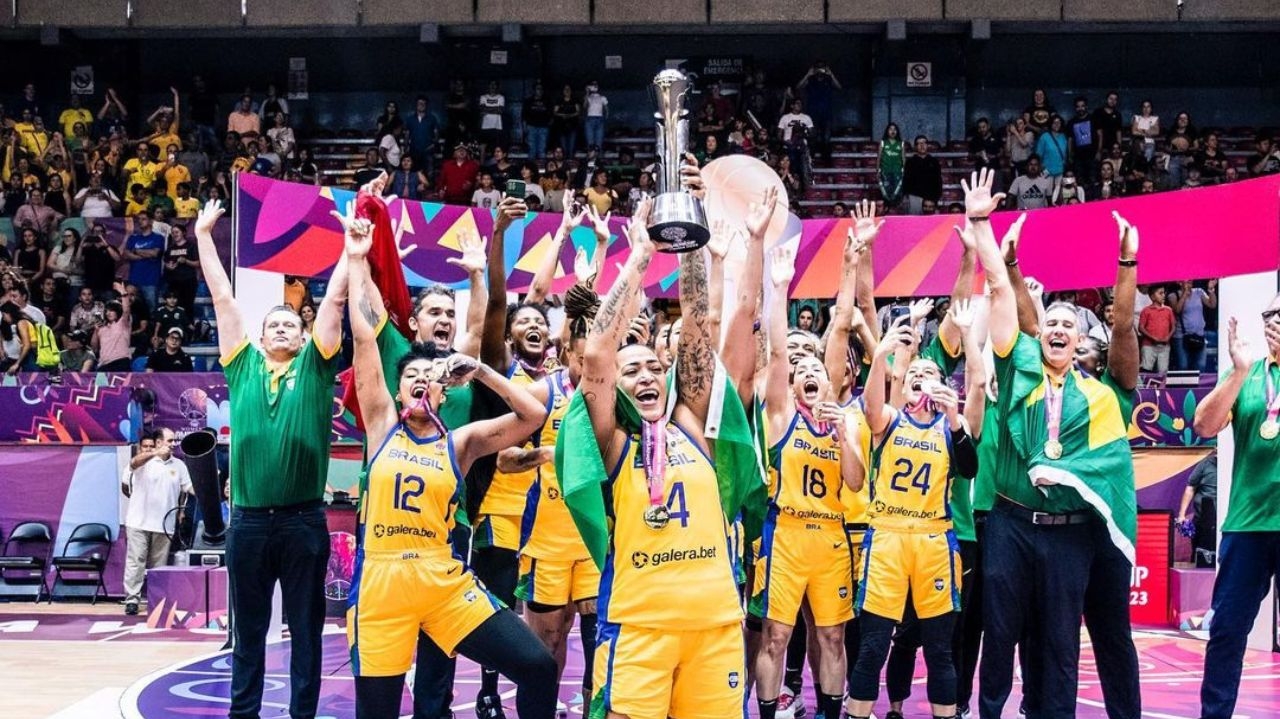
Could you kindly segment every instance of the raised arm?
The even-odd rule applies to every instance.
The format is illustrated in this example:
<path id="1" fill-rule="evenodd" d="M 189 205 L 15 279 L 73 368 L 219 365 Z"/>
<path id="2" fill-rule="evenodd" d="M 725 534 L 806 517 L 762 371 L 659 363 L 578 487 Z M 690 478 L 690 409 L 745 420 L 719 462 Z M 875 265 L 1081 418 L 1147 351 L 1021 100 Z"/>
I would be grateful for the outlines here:
<path id="1" fill-rule="evenodd" d="M 746 246 L 746 260 L 737 279 L 735 305 L 727 325 L 729 341 L 736 342 L 753 334 L 758 315 L 755 310 L 763 289 L 763 272 L 765 235 L 777 206 L 778 195 L 776 187 L 770 186 L 765 192 L 760 202 L 754 203 L 749 207 L 745 223 L 749 236 Z M 751 414 L 756 365 L 754 353 L 743 352 L 736 348 L 731 352 L 720 353 L 727 373 L 736 388 L 743 406 Z M 717 326 L 711 335 L 719 347 L 722 337 Z"/>
<path id="2" fill-rule="evenodd" d="M 863 395 L 867 420 L 873 436 L 878 437 L 883 433 L 892 419 L 894 410 L 886 404 L 885 388 L 886 384 L 886 372 L 889 355 L 901 355 L 910 343 L 913 330 L 907 318 L 900 318 L 887 332 L 876 347 L 866 386 Z"/>
<path id="3" fill-rule="evenodd" d="M 852 412 L 845 412 L 843 418 L 843 431 L 839 433 L 839 439 L 841 450 L 841 474 L 846 486 L 855 493 L 861 491 L 867 474 L 861 447 L 861 433 L 862 429 L 856 413 Z"/>
<path id="4" fill-rule="evenodd" d="M 981 347 L 982 340 L 976 329 L 977 307 L 970 299 L 953 302 L 949 312 L 953 322 L 960 330 L 966 358 L 965 365 L 965 400 L 963 414 L 968 425 L 970 435 L 975 438 L 980 438 L 985 414 L 985 392 L 987 379 L 985 363 Z"/>
<path id="5" fill-rule="evenodd" d="M 968 235 L 962 232 L 959 234 L 963 249 L 960 268 L 951 295 L 952 305 L 960 301 L 969 299 L 972 295 L 977 251 L 972 234 Z M 952 316 L 949 312 L 939 323 L 938 335 L 945 351 L 950 352 L 964 352 L 962 331 L 953 323 Z"/>
<path id="6" fill-rule="evenodd" d="M 856 372 L 857 368 L 849 369 L 849 332 L 854 324 L 854 315 L 860 311 L 855 305 L 857 290 L 857 274 L 862 263 L 862 256 L 871 245 L 883 222 L 875 222 L 875 205 L 865 199 L 853 206 L 855 225 L 847 234 L 842 263 L 841 279 L 830 330 L 825 347 L 824 362 L 833 389 L 838 393 L 848 372 Z M 857 381 L 854 376 L 851 386 Z"/>
<path id="7" fill-rule="evenodd" d="M 488 295 L 485 277 L 487 262 L 486 248 L 483 240 L 475 231 L 465 230 L 457 235 L 462 254 L 460 258 L 449 258 L 445 261 L 461 268 L 468 273 L 470 295 L 466 318 L 467 322 L 465 335 L 460 338 L 455 338 L 455 349 L 468 357 L 478 358 L 480 353 Z"/>
<path id="8" fill-rule="evenodd" d="M 1215 437 L 1226 428 L 1231 419 L 1232 409 L 1248 374 L 1252 359 L 1248 342 L 1238 333 L 1238 320 L 1232 316 L 1229 320 L 1228 333 L 1229 352 L 1233 367 L 1233 371 L 1219 383 L 1197 407 L 1194 416 L 1193 427 L 1197 434 L 1206 439 Z M 1114 311 L 1118 313 L 1120 309 L 1118 301 Z"/>
<path id="9" fill-rule="evenodd" d="M 711 238 L 706 247 L 708 251 L 709 315 L 709 332 L 720 349 L 723 338 L 722 329 L 722 317 L 724 302 L 724 261 L 729 249 L 732 236 L 726 223 L 722 220 L 717 220 L 712 223 Z"/>
<path id="10" fill-rule="evenodd" d="M 523 218 L 528 211 L 522 199 L 504 198 L 497 209 L 489 251 L 488 274 L 488 295 L 486 303 L 480 354 L 481 361 L 504 373 L 511 361 L 505 341 L 507 305 L 507 291 L 504 249 L 505 243 L 505 233 L 515 219 Z"/>
<path id="11" fill-rule="evenodd" d="M 246 337 L 241 310 L 233 295 L 231 283 L 221 262 L 212 236 L 213 228 L 224 212 L 218 201 L 209 201 L 202 208 L 197 218 L 195 232 L 197 239 L 198 257 L 203 275 L 210 292 L 214 306 L 218 332 L 220 354 L 224 357 L 230 356 Z"/>
<path id="12" fill-rule="evenodd" d="M 990 292 L 990 305 L 988 329 L 995 351 L 1002 356 L 1011 350 L 1018 334 L 1017 306 L 1001 251 L 997 246 L 989 218 L 1004 197 L 1003 193 L 992 195 L 991 190 L 995 173 L 987 167 L 978 172 L 973 172 L 969 181 L 962 180 L 962 186 L 965 192 L 965 207 L 968 220 L 967 225 L 975 235 L 978 257 L 985 271 Z"/>
<path id="13" fill-rule="evenodd" d="M 615 412 L 617 373 L 616 360 L 618 348 L 629 326 L 630 315 L 628 310 L 637 294 L 643 291 L 643 278 L 656 249 L 648 235 L 647 224 L 652 205 L 651 199 L 646 198 L 639 203 L 627 230 L 630 252 L 618 277 L 603 300 L 586 338 L 581 388 L 598 444 L 607 459 L 618 430 Z"/>
<path id="14" fill-rule="evenodd" d="M 583 214 L 572 215 L 572 202 L 566 202 L 561 223 L 553 237 L 551 251 L 547 252 L 543 261 L 535 273 L 525 300 L 530 303 L 541 303 L 545 301 L 559 265 L 561 251 L 573 228 L 581 222 Z"/>
<path id="15" fill-rule="evenodd" d="M 1016 301 L 1018 326 L 1021 332 L 1038 337 L 1040 324 L 1040 311 L 1028 283 L 1021 272 L 1018 256 L 1022 226 L 1027 216 L 1025 212 L 1020 214 L 1004 235 L 1001 244 L 1004 263 Z"/>
<path id="16" fill-rule="evenodd" d="M 764 398 L 770 431 L 768 439 L 772 441 L 780 437 L 794 410 L 794 403 L 789 385 L 790 365 L 786 350 L 788 290 L 794 274 L 794 249 L 785 245 L 780 245 L 771 251 L 771 294 L 767 317 L 769 355 L 768 359 Z"/>
<path id="17" fill-rule="evenodd" d="M 331 356 L 338 351 L 342 337 L 342 318 L 348 295 L 348 252 L 342 252 L 330 277 L 325 294 L 317 310 L 312 332 L 313 340 L 324 355 Z M 353 226 L 355 209 L 353 201 L 349 205 L 345 216 L 335 210 L 330 213 L 341 222 L 345 233 L 350 233 Z"/>
<path id="18" fill-rule="evenodd" d="M 1133 327 L 1133 312 L 1137 290 L 1136 278 L 1137 274 L 1136 261 L 1139 244 L 1138 230 L 1117 213 L 1113 212 L 1119 229 L 1120 239 L 1119 260 L 1114 295 L 1114 323 L 1107 361 L 1107 370 L 1119 386 L 1127 390 L 1132 390 L 1137 386 L 1140 363 L 1139 342 Z"/>
<path id="19" fill-rule="evenodd" d="M 376 296 L 367 289 L 372 284 L 367 256 L 372 244 L 372 234 L 369 220 L 353 219 L 345 224 L 345 246 L 344 250 L 349 278 L 349 296 L 355 299 L 350 314 L 350 321 L 354 344 L 354 364 L 360 368 L 355 374 L 356 390 L 365 425 L 367 443 L 374 447 L 381 446 L 387 434 L 394 428 L 396 421 L 395 400 L 388 391 L 376 338 L 376 328 L 384 319 L 384 309 L 382 303 L 373 301 Z"/>
<path id="20" fill-rule="evenodd" d="M 680 260 L 679 279 L 679 298 L 684 320 L 676 354 L 676 379 L 681 403 L 687 407 L 700 425 L 705 422 L 709 409 L 716 361 L 714 344 L 710 332 L 709 280 L 705 258 L 701 251 L 683 253 Z"/>
<path id="21" fill-rule="evenodd" d="M 492 454 L 517 444 L 534 432 L 546 419 L 547 411 L 544 405 L 528 391 L 512 382 L 492 368 L 485 365 L 480 365 L 473 381 L 482 384 L 491 390 L 511 408 L 510 412 L 495 418 L 473 422 L 455 431 L 454 444 L 459 462 L 459 469 L 465 474 L 470 468 L 475 459 Z"/>

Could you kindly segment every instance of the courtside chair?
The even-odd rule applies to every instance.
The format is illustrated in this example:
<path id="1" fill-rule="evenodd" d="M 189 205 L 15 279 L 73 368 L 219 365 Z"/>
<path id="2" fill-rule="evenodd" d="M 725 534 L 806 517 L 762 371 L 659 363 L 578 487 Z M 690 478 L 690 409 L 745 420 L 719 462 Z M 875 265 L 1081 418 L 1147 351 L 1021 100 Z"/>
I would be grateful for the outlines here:
<path id="1" fill-rule="evenodd" d="M 46 573 L 52 541 L 50 529 L 47 525 L 41 522 L 30 521 L 19 523 L 11 532 L 5 542 L 0 561 L 0 590 L 7 594 L 10 587 L 38 585 L 35 600 L 37 603 L 48 590 L 46 579 Z"/>
<path id="2" fill-rule="evenodd" d="M 49 604 L 54 600 L 60 583 L 67 585 L 87 585 L 97 583 L 92 603 L 96 605 L 96 600 L 101 594 L 105 599 L 108 595 L 104 581 L 104 572 L 108 564 L 113 542 L 110 527 L 101 523 L 86 523 L 76 527 L 68 541 L 61 556 L 53 558 L 52 563 L 55 570 L 55 578 L 49 593 Z M 87 578 L 63 578 L 63 571 L 93 575 Z"/>

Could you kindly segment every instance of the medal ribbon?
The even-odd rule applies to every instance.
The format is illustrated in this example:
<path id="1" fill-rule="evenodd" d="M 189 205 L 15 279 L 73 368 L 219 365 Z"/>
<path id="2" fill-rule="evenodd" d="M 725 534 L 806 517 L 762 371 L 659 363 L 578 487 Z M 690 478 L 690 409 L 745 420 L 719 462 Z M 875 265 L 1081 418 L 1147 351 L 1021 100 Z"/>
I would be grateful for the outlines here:
<path id="1" fill-rule="evenodd" d="M 1062 388 L 1055 388 L 1052 378 L 1047 377 L 1045 393 L 1045 415 L 1048 434 L 1048 442 L 1059 442 L 1063 397 L 1065 389 L 1065 380 Z"/>
<path id="2" fill-rule="evenodd" d="M 644 421 L 642 425 L 642 458 L 649 491 L 650 506 L 655 507 L 663 504 L 664 479 L 668 461 L 665 421 L 660 420 L 655 422 Z"/>
<path id="3" fill-rule="evenodd" d="M 820 422 L 816 420 L 810 408 L 796 402 L 796 409 L 814 430 L 816 432 L 824 435 L 829 433 L 833 426 L 827 422 Z"/>
<path id="4" fill-rule="evenodd" d="M 1280 416 L 1280 396 L 1278 396 L 1272 377 L 1272 367 L 1270 361 L 1266 361 L 1264 365 L 1266 380 L 1267 404 L 1266 403 L 1267 422 L 1275 423 Z"/>
<path id="5" fill-rule="evenodd" d="M 400 420 L 402 423 L 407 421 L 414 409 L 420 408 L 424 410 L 430 420 L 437 430 L 441 437 L 448 433 L 446 428 L 430 401 L 430 392 L 428 388 L 418 400 L 412 404 L 406 406 L 400 413 Z"/>

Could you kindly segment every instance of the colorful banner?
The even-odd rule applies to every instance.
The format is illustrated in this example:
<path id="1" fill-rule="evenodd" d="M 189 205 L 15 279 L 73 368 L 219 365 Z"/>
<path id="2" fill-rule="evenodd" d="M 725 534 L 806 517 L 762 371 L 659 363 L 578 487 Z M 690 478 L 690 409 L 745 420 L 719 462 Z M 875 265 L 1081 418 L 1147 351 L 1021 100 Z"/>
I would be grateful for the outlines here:
<path id="1" fill-rule="evenodd" d="M 1113 285 L 1119 237 L 1111 212 L 1118 211 L 1141 230 L 1139 281 L 1144 283 L 1228 276 L 1276 269 L 1280 261 L 1280 176 L 1270 176 L 1233 184 L 1031 211 L 1024 227 L 1020 254 L 1021 268 L 1051 291 Z M 315 277 L 325 276 L 337 260 L 342 244 L 340 226 L 328 212 L 353 200 L 353 191 L 281 182 L 243 173 L 239 178 L 237 223 L 238 267 Z M 953 231 L 956 215 L 888 217 L 875 245 L 876 291 L 879 296 L 948 295 L 952 290 L 962 249 Z M 464 272 L 444 260 L 458 255 L 457 232 L 466 228 L 488 237 L 494 225 L 491 210 L 397 200 L 390 207 L 400 247 L 417 246 L 404 258 L 405 279 L 414 287 L 439 282 L 461 288 L 466 283 Z M 851 222 L 845 218 L 803 221 L 791 294 L 795 297 L 833 297 L 837 288 L 843 243 Z M 535 213 L 506 232 L 505 259 L 511 291 L 523 291 L 546 256 L 561 217 L 554 213 Z M 557 292 L 573 283 L 573 261 L 578 246 L 591 252 L 595 241 L 590 227 L 578 227 L 561 250 L 554 288 Z M 676 296 L 677 257 L 660 254 L 649 267 L 647 293 L 652 297 Z M 612 231 L 602 282 L 608 287 L 628 246 L 621 236 L 625 220 L 616 217 L 610 224 Z M 1019 213 L 1002 211 L 991 218 L 998 239 Z"/>

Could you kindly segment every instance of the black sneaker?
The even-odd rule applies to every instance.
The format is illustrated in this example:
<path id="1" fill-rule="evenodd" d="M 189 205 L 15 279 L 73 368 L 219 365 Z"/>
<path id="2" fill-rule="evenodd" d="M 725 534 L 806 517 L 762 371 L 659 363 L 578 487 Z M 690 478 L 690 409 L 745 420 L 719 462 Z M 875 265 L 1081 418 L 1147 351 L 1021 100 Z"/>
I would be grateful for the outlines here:
<path id="1" fill-rule="evenodd" d="M 478 719 L 506 719 L 504 709 L 501 702 L 501 698 L 495 695 L 489 695 L 485 696 L 478 696 L 476 704 L 476 714 Z"/>
<path id="2" fill-rule="evenodd" d="M 133 616 L 137 615 L 139 610 L 139 606 L 137 602 L 127 602 L 125 606 L 125 614 L 129 616 Z"/>
<path id="3" fill-rule="evenodd" d="M 905 719 L 902 713 L 893 710 L 889 710 L 885 715 L 885 719 Z"/>

